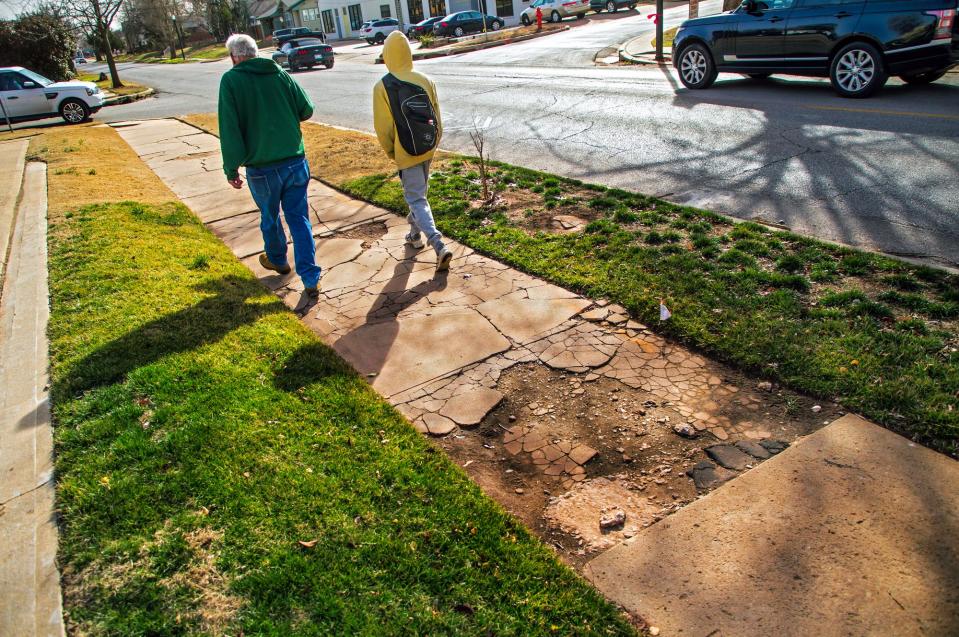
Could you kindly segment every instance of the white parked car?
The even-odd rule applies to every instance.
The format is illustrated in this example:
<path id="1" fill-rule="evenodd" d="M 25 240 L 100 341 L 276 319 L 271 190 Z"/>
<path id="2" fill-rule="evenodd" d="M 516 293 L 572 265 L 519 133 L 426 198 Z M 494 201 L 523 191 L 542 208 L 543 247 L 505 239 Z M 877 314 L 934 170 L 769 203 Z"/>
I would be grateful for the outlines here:
<path id="1" fill-rule="evenodd" d="M 384 18 L 384 19 L 373 21 L 362 28 L 361 35 L 369 44 L 382 44 L 390 33 L 399 29 L 399 24 L 398 20 L 390 18 Z"/>
<path id="2" fill-rule="evenodd" d="M 544 22 L 559 22 L 565 18 L 574 16 L 578 19 L 584 18 L 590 9 L 590 0 L 534 0 L 534 2 L 521 13 L 520 20 L 525 27 L 536 22 L 536 9 L 541 8 Z"/>
<path id="3" fill-rule="evenodd" d="M 72 125 L 86 120 L 103 106 L 103 95 L 95 83 L 77 81 L 55 82 L 22 67 L 0 67 L 0 99 L 11 122 L 19 122 L 59 116 Z M 0 111 L 0 119 L 4 115 Z"/>

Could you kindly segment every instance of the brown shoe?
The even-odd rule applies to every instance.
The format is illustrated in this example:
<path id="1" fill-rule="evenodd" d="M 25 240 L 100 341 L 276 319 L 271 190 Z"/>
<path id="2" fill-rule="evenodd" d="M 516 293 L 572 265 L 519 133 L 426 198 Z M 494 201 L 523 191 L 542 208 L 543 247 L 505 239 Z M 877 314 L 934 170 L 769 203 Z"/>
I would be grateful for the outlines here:
<path id="1" fill-rule="evenodd" d="M 289 274 L 291 271 L 290 265 L 278 266 L 271 262 L 265 253 L 261 253 L 259 256 L 259 263 L 264 269 L 275 271 L 283 275 Z"/>
<path id="2" fill-rule="evenodd" d="M 305 288 L 304 290 L 305 294 L 312 300 L 317 300 L 319 296 L 319 287 Z"/>

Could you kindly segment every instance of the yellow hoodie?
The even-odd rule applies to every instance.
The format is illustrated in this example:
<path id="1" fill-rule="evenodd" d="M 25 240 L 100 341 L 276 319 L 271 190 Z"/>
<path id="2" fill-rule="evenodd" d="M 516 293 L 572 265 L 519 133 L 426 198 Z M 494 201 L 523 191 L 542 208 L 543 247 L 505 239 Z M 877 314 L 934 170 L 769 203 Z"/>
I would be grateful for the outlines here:
<path id="1" fill-rule="evenodd" d="M 436 115 L 437 133 L 437 146 L 442 135 L 442 125 L 439 104 L 434 84 L 428 77 L 413 70 L 412 54 L 409 42 L 404 34 L 395 30 L 386 39 L 382 55 L 387 68 L 397 79 L 418 85 L 426 91 L 431 101 Z M 380 144 L 389 157 L 395 161 L 400 171 L 431 159 L 436 149 L 417 156 L 410 156 L 398 141 L 396 128 L 390 107 L 387 93 L 382 80 L 375 85 L 373 101 L 374 126 Z"/>

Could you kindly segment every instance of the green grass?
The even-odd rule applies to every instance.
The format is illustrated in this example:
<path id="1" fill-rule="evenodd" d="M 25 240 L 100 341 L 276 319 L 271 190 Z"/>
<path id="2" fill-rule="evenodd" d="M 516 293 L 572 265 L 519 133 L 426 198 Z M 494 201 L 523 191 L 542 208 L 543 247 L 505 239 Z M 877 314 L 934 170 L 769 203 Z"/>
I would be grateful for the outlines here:
<path id="1" fill-rule="evenodd" d="M 531 231 L 502 211 L 473 210 L 469 204 L 477 189 L 468 157 L 440 164 L 431 181 L 431 201 L 440 229 L 476 250 L 588 296 L 610 298 L 658 330 L 760 376 L 776 379 L 791 387 L 839 403 L 913 439 L 954 456 L 959 450 L 959 277 L 750 223 L 735 223 L 714 213 L 681 207 L 638 194 L 588 185 L 504 164 L 493 166 L 494 188 L 521 189 L 544 196 L 543 209 L 555 209 L 555 202 L 592 192 L 584 206 L 603 216 L 590 222 L 584 233 L 557 235 Z M 406 208 L 397 179 L 386 175 L 371 175 L 332 183 L 349 193 L 401 213 Z M 660 298 L 665 298 L 674 315 L 668 323 L 657 322 Z M 311 153 L 312 162 L 323 175 L 322 159 Z"/>
<path id="2" fill-rule="evenodd" d="M 481 492 L 468 478 L 377 395 L 252 277 L 230 252 L 181 206 L 126 203 L 84 206 L 50 217 L 51 357 L 59 511 L 62 521 L 59 562 L 64 578 L 65 607 L 70 633 L 108 635 L 244 634 L 249 635 L 489 635 L 627 635 L 633 632 L 620 614 Z"/>

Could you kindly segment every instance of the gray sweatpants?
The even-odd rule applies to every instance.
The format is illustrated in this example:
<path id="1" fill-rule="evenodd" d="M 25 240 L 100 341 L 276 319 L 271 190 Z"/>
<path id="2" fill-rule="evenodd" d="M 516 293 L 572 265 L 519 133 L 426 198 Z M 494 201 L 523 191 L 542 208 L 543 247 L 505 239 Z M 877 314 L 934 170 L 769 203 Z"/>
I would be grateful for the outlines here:
<path id="1" fill-rule="evenodd" d="M 443 236 L 436 228 L 431 209 L 427 198 L 429 177 L 430 160 L 402 170 L 399 173 L 404 193 L 404 197 L 410 209 L 408 220 L 410 224 L 410 230 L 407 238 L 411 240 L 417 239 L 422 231 L 425 236 L 426 242 L 439 254 L 445 246 L 442 240 Z"/>

